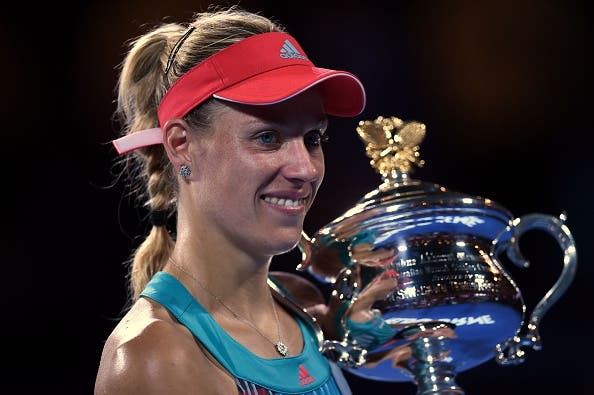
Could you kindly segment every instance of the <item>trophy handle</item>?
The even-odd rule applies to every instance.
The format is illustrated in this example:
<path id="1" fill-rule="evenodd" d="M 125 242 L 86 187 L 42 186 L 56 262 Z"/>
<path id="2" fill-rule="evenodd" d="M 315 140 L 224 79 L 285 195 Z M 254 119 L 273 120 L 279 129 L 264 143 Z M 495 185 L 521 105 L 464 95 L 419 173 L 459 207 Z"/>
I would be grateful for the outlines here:
<path id="1" fill-rule="evenodd" d="M 367 350 L 356 345 L 352 344 L 345 339 L 341 340 L 324 340 L 322 347 L 322 353 L 328 357 L 332 361 L 342 368 L 359 368 L 365 364 L 367 360 Z"/>
<path id="2" fill-rule="evenodd" d="M 542 346 L 538 326 L 544 315 L 549 309 L 565 292 L 573 280 L 576 271 L 577 259 L 577 254 L 574 240 L 568 227 L 564 223 L 567 216 L 563 213 L 558 218 L 549 215 L 534 213 L 513 220 L 506 228 L 494 241 L 494 254 L 497 255 L 501 252 L 505 251 L 510 259 L 515 265 L 525 268 L 529 267 L 529 261 L 524 258 L 519 248 L 518 240 L 526 232 L 534 229 L 543 230 L 556 239 L 564 254 L 562 272 L 553 286 L 538 303 L 531 314 L 527 324 L 525 334 L 517 334 L 496 346 L 497 355 L 496 360 L 500 365 L 516 365 L 524 362 L 525 354 L 521 347 L 531 347 L 535 350 L 540 350 Z"/>
<path id="3" fill-rule="evenodd" d="M 311 239 L 306 233 L 306 232 L 302 230 L 300 240 L 298 244 L 298 247 L 301 252 L 302 257 L 301 261 L 296 268 L 297 271 L 305 271 L 311 264 L 312 251 L 313 249 Z"/>

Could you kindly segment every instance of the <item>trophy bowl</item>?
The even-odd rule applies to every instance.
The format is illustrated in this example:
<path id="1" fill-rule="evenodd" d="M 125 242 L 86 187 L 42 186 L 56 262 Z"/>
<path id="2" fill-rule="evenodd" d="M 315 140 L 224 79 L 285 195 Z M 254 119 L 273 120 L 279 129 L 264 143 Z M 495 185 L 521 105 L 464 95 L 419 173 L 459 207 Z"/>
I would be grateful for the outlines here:
<path id="1" fill-rule="evenodd" d="M 383 182 L 357 202 L 353 207 L 310 237 L 304 233 L 300 245 L 302 260 L 297 269 L 307 271 L 319 281 L 331 285 L 330 305 L 337 323 L 337 335 L 324 341 L 324 352 L 345 369 L 358 376 L 381 381 L 414 381 L 420 394 L 464 394 L 455 381 L 456 374 L 495 358 L 502 365 L 524 363 L 525 347 L 540 348 L 539 323 L 545 313 L 567 289 L 575 275 L 577 256 L 573 238 L 565 223 L 565 214 L 558 217 L 535 213 L 516 218 L 504 207 L 489 199 L 450 190 L 440 185 L 410 178 L 413 165 L 423 166 L 418 147 L 426 135 L 425 125 L 416 121 L 405 122 L 395 117 L 379 117 L 372 121 L 360 121 L 357 131 L 365 146 L 371 164 L 382 177 Z M 524 268 L 529 264 L 520 251 L 518 241 L 524 233 L 531 230 L 546 231 L 557 241 L 564 254 L 563 269 L 557 281 L 529 314 L 519 288 L 504 267 L 502 255 L 506 253 L 511 263 Z M 372 312 L 374 326 L 357 321 L 355 317 L 362 312 Z"/>

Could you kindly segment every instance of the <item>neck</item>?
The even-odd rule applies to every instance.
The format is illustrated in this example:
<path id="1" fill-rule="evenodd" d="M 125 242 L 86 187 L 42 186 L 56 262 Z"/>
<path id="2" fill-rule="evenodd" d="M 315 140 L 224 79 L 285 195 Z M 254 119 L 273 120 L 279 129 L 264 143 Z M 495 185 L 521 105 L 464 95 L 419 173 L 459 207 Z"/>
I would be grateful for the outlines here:
<path id="1" fill-rule="evenodd" d="M 271 258 L 256 259 L 231 248 L 217 248 L 217 243 L 209 243 L 209 238 L 182 237 L 178 237 L 172 256 L 173 260 L 184 269 L 182 270 L 169 262 L 164 269 L 181 280 L 194 295 L 199 300 L 214 308 L 216 302 L 210 297 L 205 295 L 197 281 L 219 298 L 234 308 L 239 315 L 253 316 L 257 306 L 266 306 L 270 304 L 270 291 L 267 284 L 267 280 Z"/>

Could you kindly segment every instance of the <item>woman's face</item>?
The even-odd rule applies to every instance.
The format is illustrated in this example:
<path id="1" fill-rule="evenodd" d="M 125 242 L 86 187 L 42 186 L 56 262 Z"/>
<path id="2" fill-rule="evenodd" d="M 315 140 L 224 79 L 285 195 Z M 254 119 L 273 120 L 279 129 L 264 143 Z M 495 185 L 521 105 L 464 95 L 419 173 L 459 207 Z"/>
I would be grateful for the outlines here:
<path id="1" fill-rule="evenodd" d="M 197 220 L 205 222 L 209 232 L 218 232 L 222 239 L 253 256 L 271 256 L 288 251 L 296 245 L 300 238 L 305 215 L 312 203 L 324 176 L 324 158 L 321 145 L 327 125 L 327 118 L 324 113 L 321 98 L 315 89 L 311 90 L 278 104 L 263 106 L 249 106 L 237 104 L 224 104 L 215 114 L 211 132 L 206 135 L 200 133 L 194 134 L 193 139 L 201 148 L 193 152 L 192 159 L 193 172 L 198 172 L 196 181 L 193 185 L 193 204 L 198 207 Z"/>

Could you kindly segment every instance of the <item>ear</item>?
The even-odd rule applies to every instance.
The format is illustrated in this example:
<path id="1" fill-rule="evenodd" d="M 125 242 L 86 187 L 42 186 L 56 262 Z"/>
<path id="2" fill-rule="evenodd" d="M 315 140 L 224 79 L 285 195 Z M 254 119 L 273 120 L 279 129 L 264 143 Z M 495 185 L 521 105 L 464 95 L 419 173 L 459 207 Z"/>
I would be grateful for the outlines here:
<path id="1" fill-rule="evenodd" d="M 182 165 L 187 165 L 191 167 L 191 156 L 189 150 L 189 135 L 190 131 L 189 126 L 183 119 L 172 119 L 167 121 L 163 129 L 163 144 L 168 157 L 177 170 Z"/>

